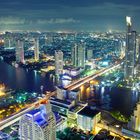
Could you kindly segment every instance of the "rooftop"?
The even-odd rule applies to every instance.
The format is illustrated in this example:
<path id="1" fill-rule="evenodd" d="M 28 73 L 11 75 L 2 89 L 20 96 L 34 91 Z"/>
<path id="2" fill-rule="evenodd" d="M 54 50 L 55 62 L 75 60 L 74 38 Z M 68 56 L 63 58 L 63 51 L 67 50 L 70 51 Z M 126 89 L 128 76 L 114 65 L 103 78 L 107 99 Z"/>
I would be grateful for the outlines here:
<path id="1" fill-rule="evenodd" d="M 81 115 L 93 118 L 93 117 L 97 115 L 100 111 L 93 109 L 89 106 L 87 106 L 84 108 L 79 112 L 77 113 L 80 115 Z"/>
<path id="2" fill-rule="evenodd" d="M 34 115 L 33 116 L 39 112 L 40 112 L 40 109 L 34 109 L 30 111 L 26 114 Z"/>
<path id="3" fill-rule="evenodd" d="M 40 109 L 34 109 L 30 111 L 26 114 L 28 115 L 32 115 L 34 120 L 34 122 L 36 122 L 40 127 L 44 127 L 48 125 L 46 118 L 46 115 L 45 117 L 46 114 L 43 114 Z"/>
<path id="4" fill-rule="evenodd" d="M 39 118 L 35 121 L 39 126 L 44 127 L 48 125 L 47 121 L 42 117 L 40 115 L 40 118 Z"/>
<path id="5" fill-rule="evenodd" d="M 71 104 L 71 102 L 62 100 L 55 98 L 51 98 L 51 101 L 53 101 L 64 104 L 69 105 Z"/>

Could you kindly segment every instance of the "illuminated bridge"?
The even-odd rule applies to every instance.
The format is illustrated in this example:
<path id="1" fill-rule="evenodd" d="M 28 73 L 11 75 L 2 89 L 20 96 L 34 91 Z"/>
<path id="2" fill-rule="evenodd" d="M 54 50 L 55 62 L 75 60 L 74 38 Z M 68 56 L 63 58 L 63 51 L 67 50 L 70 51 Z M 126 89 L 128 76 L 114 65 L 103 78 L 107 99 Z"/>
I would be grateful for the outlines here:
<path id="1" fill-rule="evenodd" d="M 19 121 L 22 116 L 23 115 L 33 109 L 38 107 L 39 105 L 43 103 L 43 104 L 48 102 L 48 99 L 52 96 L 56 95 L 56 92 L 48 92 L 45 97 L 40 99 L 34 103 L 26 106 L 25 109 L 15 114 L 14 114 L 11 116 L 1 121 L 0 122 L 0 130 L 1 130 L 9 126 L 18 121 Z"/>
<path id="2" fill-rule="evenodd" d="M 71 90 L 75 90 L 75 89 L 79 88 L 86 83 L 88 83 L 94 79 L 110 71 L 120 67 L 121 64 L 118 64 L 114 65 L 109 66 L 111 67 L 105 68 L 100 70 L 94 74 L 90 76 L 85 77 L 77 81 L 73 82 L 73 83 L 68 85 L 68 86 L 65 87 L 65 89 L 71 91 Z"/>

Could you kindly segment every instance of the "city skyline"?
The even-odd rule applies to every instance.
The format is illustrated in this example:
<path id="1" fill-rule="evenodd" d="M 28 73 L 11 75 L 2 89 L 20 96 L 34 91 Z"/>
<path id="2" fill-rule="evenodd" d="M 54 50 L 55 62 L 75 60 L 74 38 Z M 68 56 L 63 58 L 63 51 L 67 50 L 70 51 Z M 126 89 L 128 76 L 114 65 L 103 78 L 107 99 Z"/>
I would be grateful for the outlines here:
<path id="1" fill-rule="evenodd" d="M 139 15 L 140 11 L 140 2 L 136 0 L 131 1 L 121 0 L 41 0 L 0 0 L 0 139 L 27 140 L 82 140 L 140 140 L 140 32 L 139 27 L 140 19 Z"/>
<path id="2" fill-rule="evenodd" d="M 0 31 L 7 30 L 24 30 L 57 31 L 61 30 L 64 31 L 100 31 L 117 30 L 121 30 L 125 31 L 125 23 L 124 16 L 131 16 L 135 22 L 134 29 L 137 29 L 139 32 L 139 25 L 140 17 L 139 19 L 140 5 L 139 7 L 140 2 L 137 0 L 133 1 L 117 0 L 112 1 L 108 0 L 103 0 L 99 2 L 98 0 L 84 0 L 80 1 L 80 0 L 75 1 L 73 0 L 69 1 L 63 0 L 46 0 L 48 1 L 43 0 L 39 1 L 28 0 L 15 0 L 11 2 L 10 0 L 1 0 L 0 5 Z"/>

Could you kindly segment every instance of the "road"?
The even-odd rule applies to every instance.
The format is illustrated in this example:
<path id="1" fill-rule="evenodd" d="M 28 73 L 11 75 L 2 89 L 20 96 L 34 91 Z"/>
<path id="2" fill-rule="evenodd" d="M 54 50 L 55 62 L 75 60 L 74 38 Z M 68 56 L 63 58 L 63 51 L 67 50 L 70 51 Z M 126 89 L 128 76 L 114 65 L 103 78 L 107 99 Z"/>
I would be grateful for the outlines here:
<path id="1" fill-rule="evenodd" d="M 19 120 L 21 119 L 19 118 L 23 117 L 21 116 L 33 109 L 37 107 L 38 105 L 39 107 L 39 104 L 47 102 L 50 97 L 55 95 L 57 93 L 55 92 L 49 92 L 51 93 L 47 93 L 45 97 L 40 99 L 34 103 L 33 103 L 29 105 L 23 110 L 15 114 L 14 114 L 11 116 L 1 121 L 0 122 L 0 130 L 1 130 L 11 125 Z"/>
<path id="2" fill-rule="evenodd" d="M 5 119 L 0 122 L 0 130 L 1 130 L 10 125 L 14 123 L 20 119 L 22 115 L 23 115 L 29 111 L 33 109 L 42 102 L 46 101 L 52 96 L 56 94 L 56 92 L 52 92 L 47 94 L 45 94 L 47 95 L 43 98 L 32 104 L 31 104 L 28 106 L 22 111 L 16 114 L 14 114 L 10 117 Z M 96 78 L 99 76 L 100 76 L 106 73 L 119 67 L 120 67 L 120 64 L 115 64 L 117 65 L 111 65 L 110 67 L 102 69 L 103 70 L 100 70 L 96 73 L 90 76 L 85 77 L 71 84 L 66 87 L 67 90 L 73 90 L 78 88 L 86 83 L 87 83 Z"/>
<path id="3" fill-rule="evenodd" d="M 120 67 L 121 64 L 119 63 L 120 64 L 111 65 L 110 67 L 99 70 L 98 72 L 90 76 L 85 77 L 77 81 L 73 82 L 73 83 L 68 85 L 68 86 L 65 87 L 65 89 L 70 91 L 73 90 L 74 90 L 80 87 L 86 83 L 87 83 L 96 78 L 106 73 L 119 67 Z"/>

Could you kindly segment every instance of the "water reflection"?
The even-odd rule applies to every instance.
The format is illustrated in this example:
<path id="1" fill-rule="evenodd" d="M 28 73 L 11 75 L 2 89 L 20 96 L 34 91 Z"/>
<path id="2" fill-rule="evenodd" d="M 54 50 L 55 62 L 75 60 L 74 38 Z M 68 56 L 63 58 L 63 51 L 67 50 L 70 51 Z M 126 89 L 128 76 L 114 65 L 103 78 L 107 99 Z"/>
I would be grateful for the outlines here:
<path id="1" fill-rule="evenodd" d="M 53 81 L 50 79 L 49 74 L 44 74 L 46 73 L 41 74 L 33 71 L 28 71 L 21 68 L 16 68 L 5 63 L 1 61 L 0 62 L 0 81 L 4 83 L 9 87 L 13 89 L 22 89 L 28 91 L 40 92 L 40 86 L 43 85 L 45 91 L 46 90 L 52 90 L 50 91 L 54 90 Z"/>

